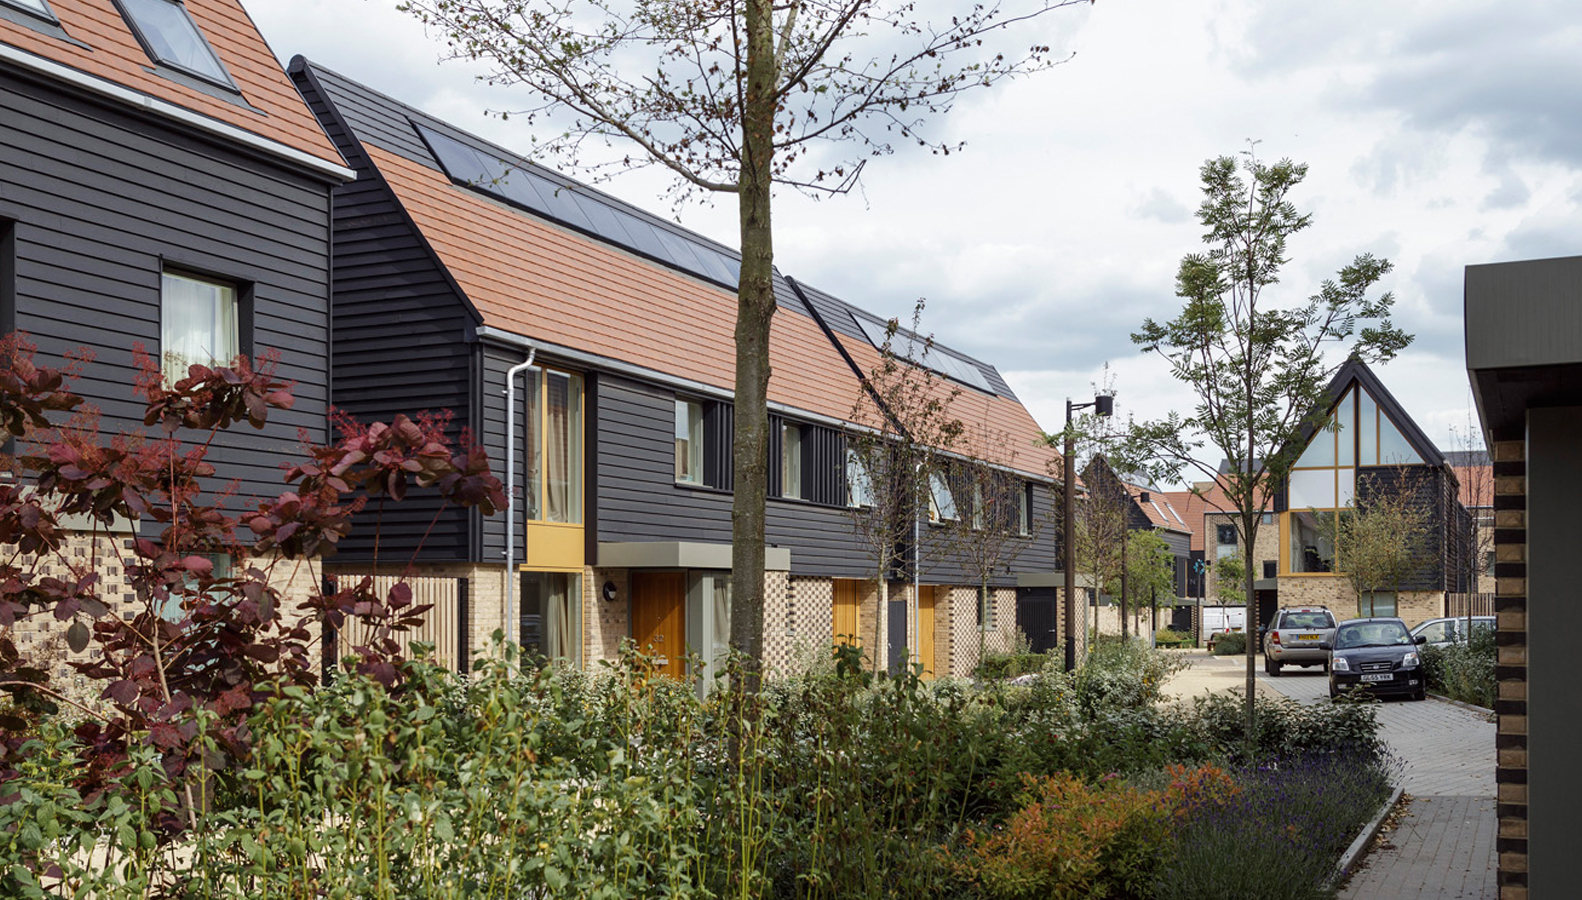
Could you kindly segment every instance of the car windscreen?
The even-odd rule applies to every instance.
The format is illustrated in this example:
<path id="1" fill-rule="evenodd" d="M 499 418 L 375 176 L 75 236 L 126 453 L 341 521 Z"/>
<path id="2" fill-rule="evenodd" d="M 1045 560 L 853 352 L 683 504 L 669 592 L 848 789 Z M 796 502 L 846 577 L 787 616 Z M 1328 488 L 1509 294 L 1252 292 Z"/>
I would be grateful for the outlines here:
<path id="1" fill-rule="evenodd" d="M 1365 622 L 1351 625 L 1343 625 L 1337 630 L 1334 643 L 1335 649 L 1345 649 L 1374 646 L 1391 646 L 1412 644 L 1415 640 L 1400 622 Z"/>
<path id="2" fill-rule="evenodd" d="M 1334 628 L 1334 623 L 1328 613 L 1318 612 L 1293 612 L 1285 614 L 1281 628 L 1290 629 L 1301 629 L 1318 630 Z"/>

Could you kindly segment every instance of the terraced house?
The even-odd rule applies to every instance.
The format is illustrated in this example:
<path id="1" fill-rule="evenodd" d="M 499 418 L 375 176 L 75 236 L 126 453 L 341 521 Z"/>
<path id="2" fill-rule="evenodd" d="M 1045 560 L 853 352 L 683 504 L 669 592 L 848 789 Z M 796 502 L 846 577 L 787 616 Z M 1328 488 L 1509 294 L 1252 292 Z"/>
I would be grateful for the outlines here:
<path id="1" fill-rule="evenodd" d="M 167 373 L 184 375 L 188 364 L 278 354 L 280 375 L 297 383 L 296 406 L 275 416 L 263 432 L 245 428 L 219 437 L 209 455 L 219 482 L 235 482 L 238 496 L 280 492 L 280 461 L 304 436 L 321 442 L 327 435 L 331 189 L 354 177 L 236 0 L 0 0 L 0 331 L 24 330 L 47 364 L 59 365 L 79 347 L 94 356 L 73 388 L 101 411 L 106 432 L 142 425 L 141 405 L 133 395 L 135 346 L 162 360 Z M 79 534 L 75 554 L 94 557 L 107 549 Z M 104 566 L 107 596 L 120 596 L 116 574 Z M 21 634 L 24 647 L 38 635 Z"/>
<path id="2" fill-rule="evenodd" d="M 443 410 L 485 445 L 499 473 L 513 460 L 514 513 L 488 519 L 417 502 L 383 525 L 378 539 L 345 546 L 336 563 L 353 569 L 416 560 L 425 574 L 466 578 L 470 586 L 463 640 L 476 651 L 498 627 L 545 655 L 583 664 L 615 655 L 625 637 L 656 649 L 671 674 L 681 674 L 687 647 L 711 658 L 728 636 L 736 253 L 331 72 L 297 58 L 289 72 L 358 178 L 334 196 L 333 395 L 337 406 L 362 419 L 421 409 Z M 1036 443 L 1040 430 L 993 366 L 937 345 L 928 364 L 959 392 L 952 413 L 1008 436 L 990 462 L 1022 483 L 1023 553 L 992 576 L 992 602 L 981 607 L 966 571 L 948 552 L 923 553 L 927 565 L 899 572 L 881 605 L 873 561 L 853 534 L 852 508 L 864 505 L 863 479 L 852 468 L 846 440 L 867 374 L 877 362 L 887 323 L 839 299 L 782 277 L 771 346 L 771 444 L 766 657 L 771 668 L 787 666 L 798 649 L 823 653 L 836 634 L 879 635 L 873 656 L 897 664 L 904 649 L 930 673 L 966 673 L 981 647 L 1009 646 L 1017 590 L 1048 582 L 1057 558 L 1050 534 L 1036 527 L 1052 510 L 1051 453 Z M 927 509 L 919 509 L 918 542 L 932 547 L 944 539 L 943 520 L 974 513 L 942 478 Z"/>

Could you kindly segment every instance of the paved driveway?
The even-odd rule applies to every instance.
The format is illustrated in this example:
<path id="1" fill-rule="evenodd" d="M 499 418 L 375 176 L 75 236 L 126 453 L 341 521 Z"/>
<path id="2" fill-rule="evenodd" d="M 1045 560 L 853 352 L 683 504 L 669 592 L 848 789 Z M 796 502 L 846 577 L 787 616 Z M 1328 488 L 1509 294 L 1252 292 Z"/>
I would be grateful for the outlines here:
<path id="1" fill-rule="evenodd" d="M 1378 706 L 1378 717 L 1384 739 L 1405 764 L 1402 785 L 1411 799 L 1408 812 L 1392 835 L 1383 836 L 1340 895 L 1341 900 L 1395 900 L 1399 898 L 1446 898 L 1450 900 L 1493 900 L 1497 897 L 1495 843 L 1497 824 L 1495 805 L 1495 728 L 1490 715 L 1432 699 L 1418 702 L 1390 698 Z M 1272 689 L 1302 702 L 1328 702 L 1327 677 L 1317 670 L 1288 669 L 1277 678 L 1258 671 L 1260 689 Z"/>

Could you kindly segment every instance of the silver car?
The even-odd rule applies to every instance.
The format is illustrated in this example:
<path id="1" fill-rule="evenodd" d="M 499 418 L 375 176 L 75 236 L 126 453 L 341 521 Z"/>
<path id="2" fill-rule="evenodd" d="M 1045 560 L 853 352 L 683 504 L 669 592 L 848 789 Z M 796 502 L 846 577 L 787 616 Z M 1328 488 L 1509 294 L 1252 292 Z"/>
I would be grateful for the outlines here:
<path id="1" fill-rule="evenodd" d="M 1424 636 L 1428 646 L 1445 646 L 1455 642 L 1467 642 L 1467 624 L 1466 617 L 1447 617 L 1427 620 L 1411 630 L 1413 637 Z M 1472 629 L 1477 630 L 1487 629 L 1492 632 L 1495 628 L 1495 616 L 1472 616 Z"/>
<path id="2" fill-rule="evenodd" d="M 1331 638 L 1336 622 L 1331 612 L 1324 606 L 1303 606 L 1277 610 L 1263 636 L 1264 669 L 1270 676 L 1278 676 L 1283 666 L 1289 664 L 1306 667 L 1316 665 L 1327 672 L 1328 653 L 1319 646 Z"/>

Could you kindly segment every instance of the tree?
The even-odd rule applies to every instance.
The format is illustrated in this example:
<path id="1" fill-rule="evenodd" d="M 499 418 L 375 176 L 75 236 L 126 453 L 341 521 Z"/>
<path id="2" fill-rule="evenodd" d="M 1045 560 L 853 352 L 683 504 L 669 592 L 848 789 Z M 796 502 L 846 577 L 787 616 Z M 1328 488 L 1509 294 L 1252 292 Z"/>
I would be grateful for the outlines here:
<path id="1" fill-rule="evenodd" d="M 1471 636 L 1474 612 L 1473 596 L 1486 593 L 1480 589 L 1483 576 L 1492 574 L 1491 569 L 1494 546 L 1493 475 L 1492 463 L 1481 433 L 1470 419 L 1464 429 L 1452 428 L 1452 442 L 1462 454 L 1465 462 L 1457 468 L 1461 500 L 1468 514 L 1457 522 L 1459 542 L 1465 547 L 1466 556 L 1462 563 L 1465 582 L 1465 634 Z"/>
<path id="2" fill-rule="evenodd" d="M 874 618 L 873 659 L 877 668 L 883 643 L 882 612 L 886 607 L 889 573 L 920 572 L 926 547 L 916 534 L 937 480 L 948 486 L 946 459 L 961 439 L 964 425 L 952 414 L 952 403 L 961 392 L 927 365 L 934 341 L 921 333 L 921 317 L 925 304 L 920 299 L 914 307 L 910 329 L 902 328 L 898 320 L 889 320 L 877 362 L 864 378 L 864 387 L 851 414 L 852 428 L 847 431 L 847 476 L 852 527 L 872 559 L 879 605 Z"/>
<path id="3" fill-rule="evenodd" d="M 954 520 L 945 520 L 945 539 L 964 569 L 973 575 L 978 591 L 978 657 L 981 662 L 984 654 L 984 627 L 991 621 L 993 597 L 991 583 L 995 574 L 1009 566 L 1035 539 L 1046 519 L 1032 515 L 1025 479 L 1002 466 L 1013 466 L 1018 455 L 1008 434 L 981 422 L 962 443 L 969 450 L 964 458 L 953 463 L 951 482 L 966 507 Z"/>
<path id="4" fill-rule="evenodd" d="M 1164 538 L 1151 528 L 1131 531 L 1127 539 L 1127 586 L 1130 597 L 1136 599 L 1131 607 L 1134 611 L 1141 607 L 1147 607 L 1152 613 L 1151 627 L 1157 630 L 1157 612 L 1161 599 L 1173 600 L 1175 596 L 1175 558 Z"/>
<path id="5" fill-rule="evenodd" d="M 1127 518 L 1132 501 L 1129 494 L 1110 469 L 1104 456 L 1095 454 L 1083 469 L 1082 483 L 1086 491 L 1075 512 L 1075 555 L 1078 571 L 1087 573 L 1091 577 L 1094 591 L 1116 597 L 1124 596 L 1125 549 L 1129 533 Z M 1089 422 L 1090 427 L 1104 428 L 1100 423 Z M 1093 627 L 1096 635 L 1098 626 L 1096 618 Z M 1121 618 L 1124 627 L 1124 614 Z"/>
<path id="6" fill-rule="evenodd" d="M 1409 490 L 1382 488 L 1378 478 L 1370 475 L 1358 479 L 1357 491 L 1360 501 L 1350 503 L 1335 516 L 1326 516 L 1330 538 L 1336 551 L 1336 567 L 1346 578 L 1357 597 L 1359 615 L 1375 615 L 1374 598 L 1379 591 L 1396 591 L 1423 570 L 1431 531 L 1431 516 L 1428 508 Z"/>
<path id="7" fill-rule="evenodd" d="M 1246 565 L 1244 560 L 1235 556 L 1226 556 L 1218 559 L 1215 564 L 1216 586 L 1216 598 L 1221 605 L 1246 605 L 1248 597 L 1246 579 Z"/>
<path id="8" fill-rule="evenodd" d="M 445 36 L 450 57 L 485 62 L 490 82 L 524 87 L 538 99 L 518 116 L 554 119 L 566 129 L 542 148 L 577 166 L 586 139 L 636 144 L 639 165 L 658 165 L 673 173 L 683 194 L 704 190 L 737 196 L 741 254 L 736 331 L 732 644 L 756 662 L 762 650 L 770 323 L 776 307 L 773 289 L 772 190 L 775 183 L 816 192 L 845 192 L 855 184 L 867 158 L 890 155 L 902 141 L 945 155 L 961 147 L 927 135 L 929 120 L 949 112 L 958 96 L 1058 64 L 1045 45 L 1009 46 L 1018 25 L 1081 0 L 1038 0 L 1010 9 L 997 4 L 966 7 L 938 23 L 923 19 L 909 0 L 634 2 L 595 0 L 535 3 L 524 0 L 408 0 L 400 6 Z M 827 143 L 851 153 L 820 152 Z"/>
<path id="9" fill-rule="evenodd" d="M 213 779 L 235 774 L 251 748 L 247 716 L 264 697 L 316 682 L 311 646 L 324 632 L 356 618 L 367 641 L 354 649 L 356 668 L 391 687 L 398 681 L 399 633 L 421 623 L 427 606 L 413 604 L 410 586 L 399 584 L 380 597 L 368 578 L 334 591 L 313 577 L 299 607 L 288 614 L 281 586 L 334 550 L 367 498 L 401 500 L 410 489 L 430 489 L 449 502 L 491 514 L 505 502 L 481 448 L 448 446 L 440 417 L 348 427 L 333 445 L 308 445 L 282 474 L 288 488 L 237 512 L 226 510 L 227 492 L 204 490 L 216 470 L 206 457 L 216 434 L 244 423 L 262 429 L 272 412 L 292 407 L 291 386 L 277 379 L 272 358 L 253 366 L 243 357 L 223 366 L 194 365 L 173 386 L 164 382 L 158 362 L 137 350 L 145 425 L 156 432 L 103 436 L 96 415 L 68 390 L 69 373 L 34 366 L 34 349 L 16 334 L 0 340 L 0 423 L 25 451 L 7 466 L 18 477 L 0 487 L 0 690 L 12 701 L 0 721 L 0 789 L 17 774 L 18 756 L 28 738 L 29 721 L 72 705 L 85 765 L 73 786 L 85 795 L 114 791 L 131 753 L 151 746 L 181 798 L 145 814 L 167 840 L 192 827 Z M 63 624 L 73 668 L 97 687 L 97 697 L 74 698 L 15 645 L 12 626 L 29 619 Z M 132 603 L 120 609 L 107 577 L 121 578 Z M 68 529 L 84 532 L 94 552 L 68 542 Z M 240 562 L 234 573 L 214 564 L 220 555 Z"/>
<path id="10" fill-rule="evenodd" d="M 1326 385 L 1341 360 L 1351 355 L 1369 362 L 1390 360 L 1412 340 L 1391 321 L 1392 295 L 1370 296 L 1375 284 L 1392 269 L 1389 261 L 1362 253 L 1304 300 L 1272 293 L 1287 262 L 1287 240 L 1310 226 L 1312 215 L 1299 212 L 1287 196 L 1306 178 L 1307 166 L 1289 161 L 1263 164 L 1250 149 L 1239 160 L 1227 156 L 1207 161 L 1200 170 L 1204 199 L 1197 212 L 1206 248 L 1183 258 L 1176 277 L 1176 294 L 1185 302 L 1178 316 L 1162 323 L 1149 318 L 1131 338 L 1136 345 L 1167 360 L 1173 376 L 1196 393 L 1193 411 L 1130 426 L 1125 444 L 1128 468 L 1151 471 L 1159 482 L 1179 481 L 1183 468 L 1193 467 L 1220 483 L 1241 531 L 1246 597 L 1253 597 L 1254 547 L 1262 513 L 1300 451 L 1304 429 L 1320 426 L 1327 411 Z M 1255 641 L 1247 642 L 1244 713 L 1250 755 L 1255 726 Z M 1248 635 L 1257 633 L 1256 603 L 1249 603 Z"/>

